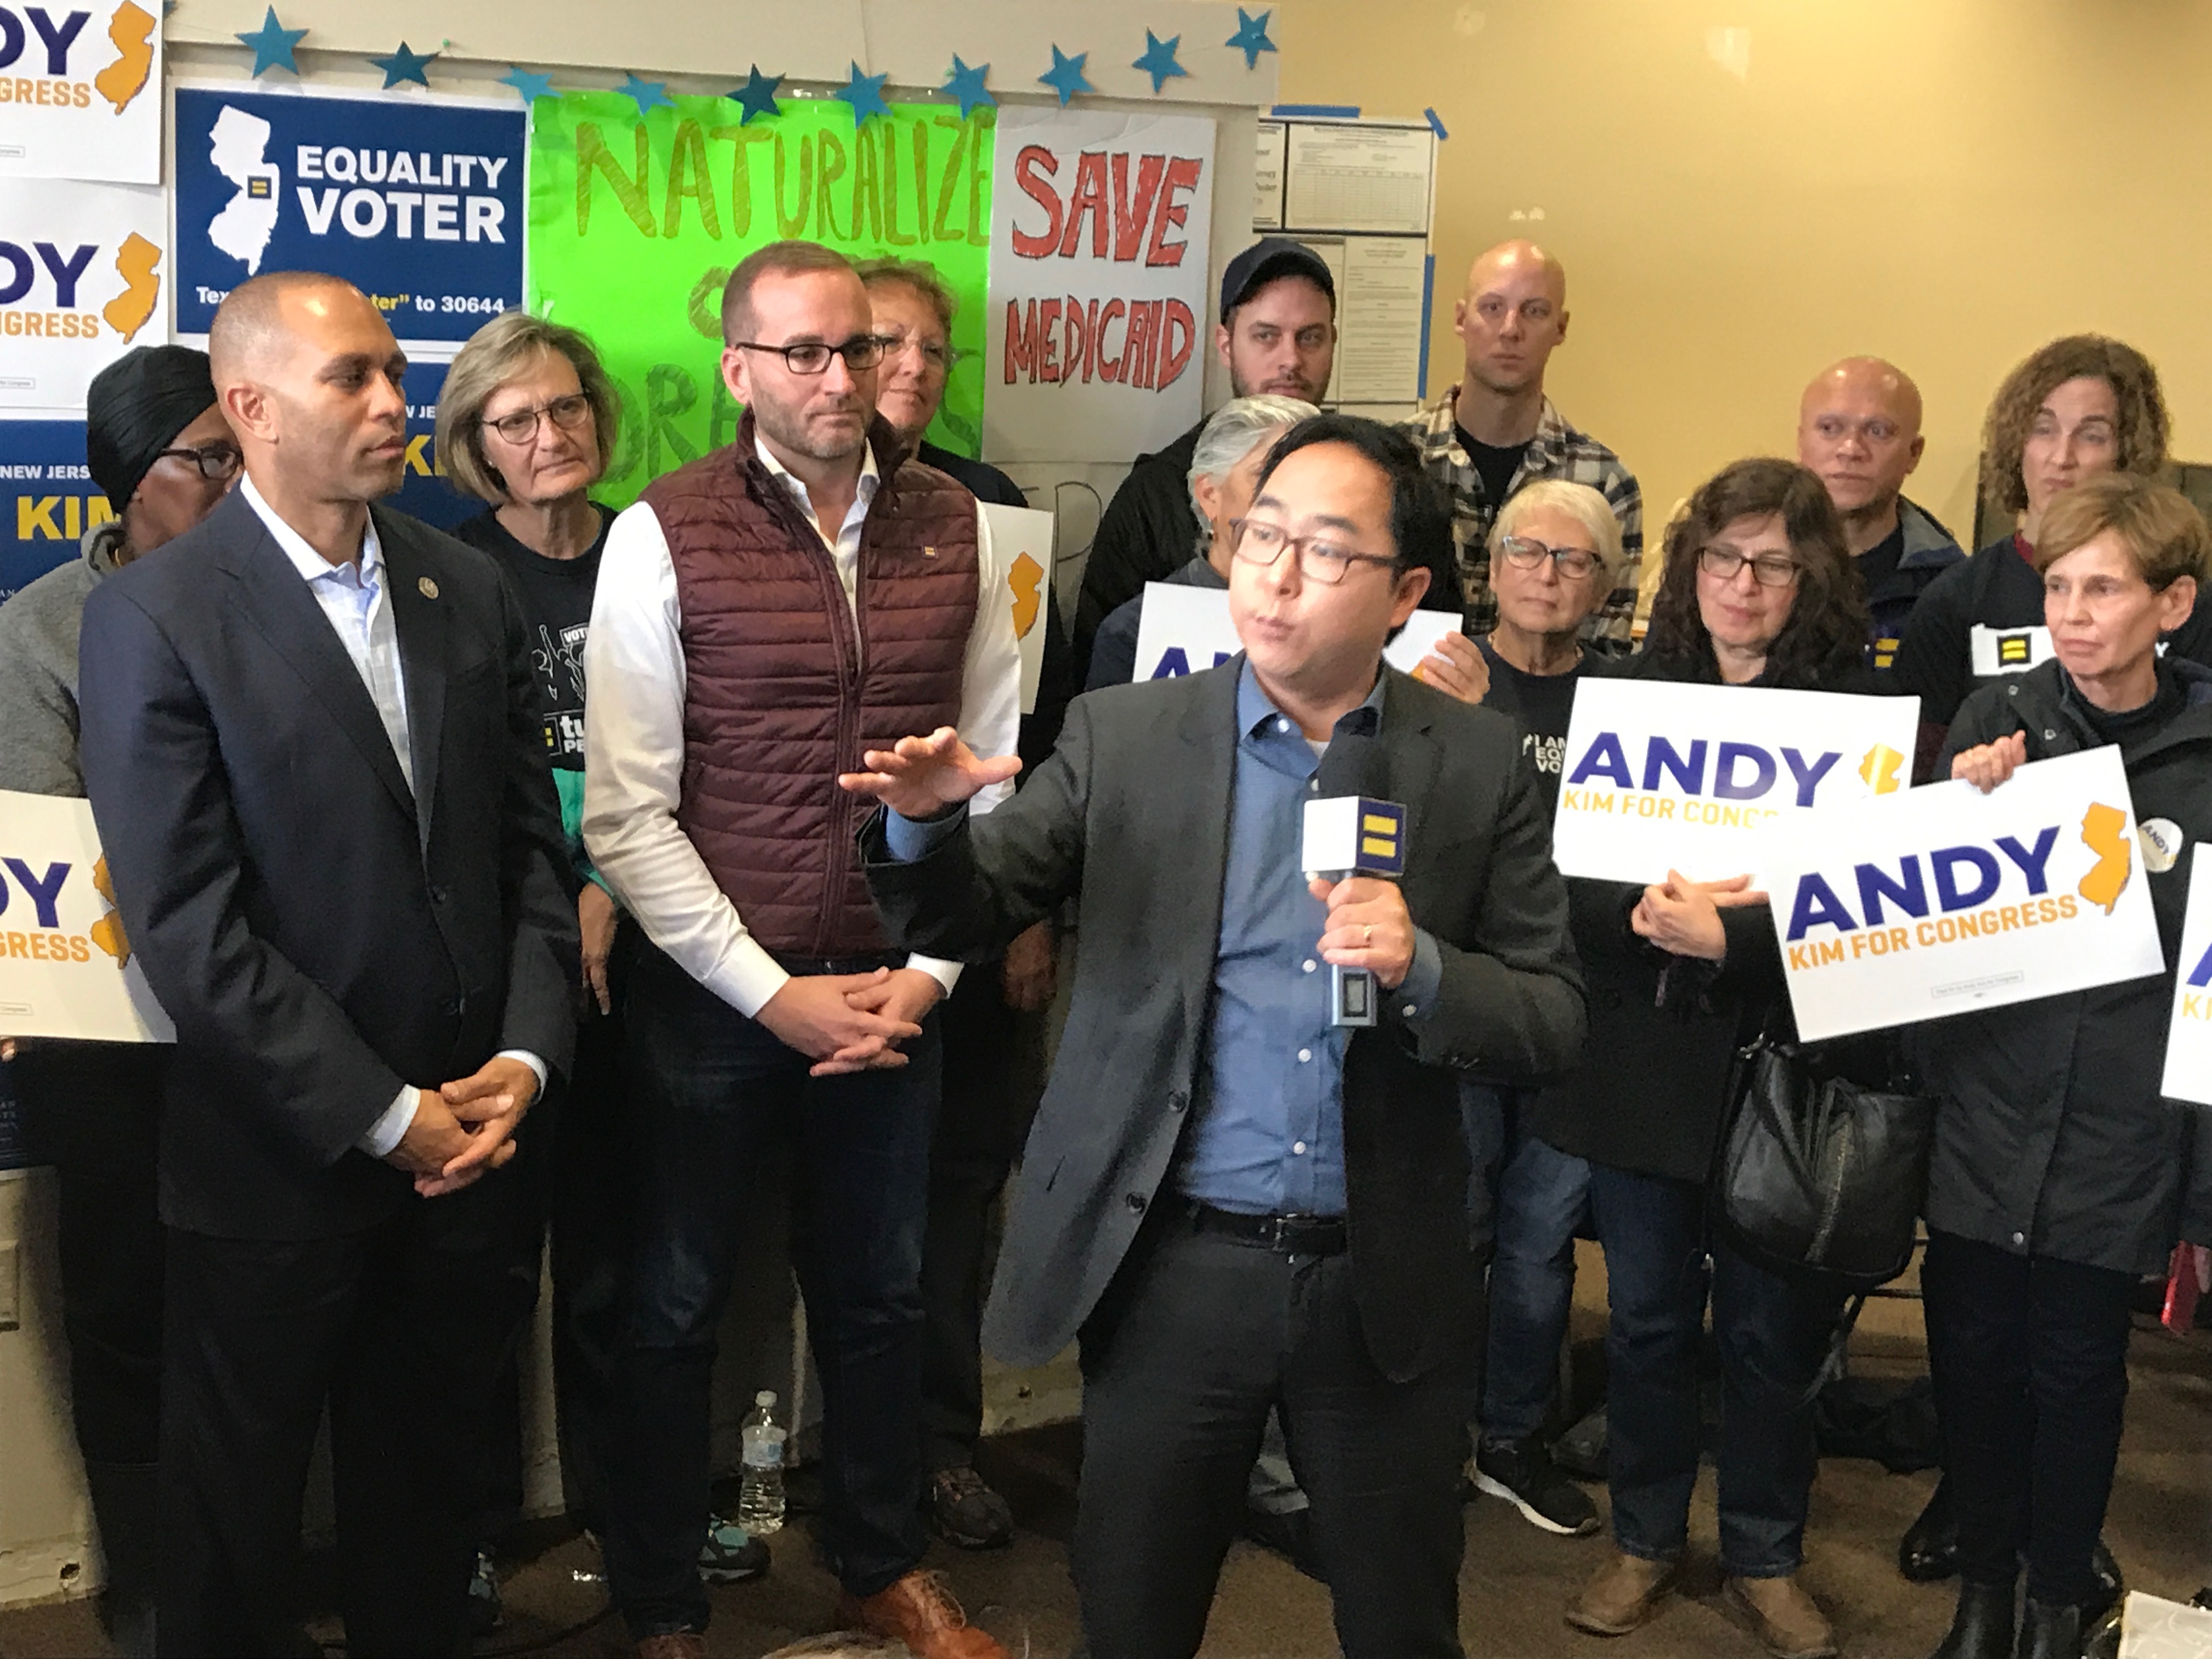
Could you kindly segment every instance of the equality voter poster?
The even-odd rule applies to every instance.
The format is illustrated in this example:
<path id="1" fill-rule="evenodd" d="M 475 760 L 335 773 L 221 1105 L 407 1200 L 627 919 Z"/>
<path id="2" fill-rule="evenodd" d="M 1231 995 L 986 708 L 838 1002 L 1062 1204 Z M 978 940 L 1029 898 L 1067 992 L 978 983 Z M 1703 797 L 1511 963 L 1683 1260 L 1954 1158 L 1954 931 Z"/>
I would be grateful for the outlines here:
<path id="1" fill-rule="evenodd" d="M 1216 127 L 1211 118 L 1008 107 L 999 111 L 994 175 L 998 206 L 991 222 L 988 334 L 985 355 L 985 455 L 995 461 L 1058 461 L 1157 451 L 1198 421 L 1213 325 L 1208 257 Z"/>
<path id="2" fill-rule="evenodd" d="M 1555 861 L 1566 875 L 1647 884 L 1663 880 L 1671 869 L 1697 880 L 1723 879 L 1752 870 L 1768 829 L 1797 823 L 1842 804 L 1890 796 L 1908 787 L 1917 720 L 1917 699 L 1586 678 L 1577 682 L 1553 833 Z"/>
<path id="3" fill-rule="evenodd" d="M 22 5 L 0 3 L 0 177 L 42 177 L 154 185 L 161 179 L 161 0 L 120 0 L 120 3 Z"/>
<path id="4" fill-rule="evenodd" d="M 1243 649 L 1231 618 L 1226 591 L 1153 582 L 1146 585 L 1132 681 L 1176 677 L 1211 668 L 1230 660 Z M 1384 649 L 1384 661 L 1413 675 L 1440 636 L 1461 629 L 1464 619 L 1456 612 L 1417 610 Z"/>
<path id="5" fill-rule="evenodd" d="M 491 317 L 523 302 L 526 112 L 514 101 L 314 89 L 250 89 L 240 82 L 182 83 L 173 91 L 178 333 L 204 337 L 222 300 L 239 282 L 268 270 L 315 270 L 343 276 L 372 298 L 402 343 L 459 346 Z"/>
<path id="6" fill-rule="evenodd" d="M 81 415 L 93 375 L 132 346 L 165 342 L 168 233 L 164 193 L 157 187 L 46 179 L 0 178 L 0 414 Z"/>
<path id="7" fill-rule="evenodd" d="M 91 479 L 86 460 L 85 422 L 82 420 L 0 420 L 0 603 L 58 565 L 77 557 L 84 532 L 113 517 L 108 501 Z"/>
<path id="8" fill-rule="evenodd" d="M 531 127 L 529 276 L 532 308 L 592 337 L 625 410 L 622 438 L 594 499 L 627 506 L 656 477 L 732 441 L 743 412 L 720 379 L 720 295 L 732 269 L 750 253 L 779 239 L 814 240 L 857 259 L 888 255 L 929 263 L 956 296 L 951 363 L 942 405 L 927 435 L 958 455 L 976 455 L 983 416 L 983 310 L 992 225 L 991 110 L 963 118 L 945 103 L 896 104 L 855 126 L 852 106 L 840 99 L 784 99 L 780 112 L 751 118 L 734 99 L 679 95 L 641 117 L 635 101 L 618 92 L 570 92 L 534 101 Z"/>
<path id="9" fill-rule="evenodd" d="M 2212 843 L 2199 842 L 2191 848 L 2188 890 L 2181 939 L 2176 963 L 2176 980 L 2160 1094 L 2171 1098 L 2212 1105 Z M 2145 840 L 2150 839 L 2152 826 L 2144 825 Z"/>
<path id="10" fill-rule="evenodd" d="M 2124 768 L 2117 748 L 2103 747 L 2026 766 L 1989 794 L 1957 780 L 1812 814 L 1769 839 L 1753 884 L 1768 894 L 1799 1032 L 1808 1041 L 1920 1021 L 2144 977 L 2165 968 Z"/>
<path id="11" fill-rule="evenodd" d="M 0 792 L 0 1035 L 123 1042 L 172 1042 L 174 1028 L 155 1000 L 130 946 L 100 848 L 89 803 L 81 799 Z"/>

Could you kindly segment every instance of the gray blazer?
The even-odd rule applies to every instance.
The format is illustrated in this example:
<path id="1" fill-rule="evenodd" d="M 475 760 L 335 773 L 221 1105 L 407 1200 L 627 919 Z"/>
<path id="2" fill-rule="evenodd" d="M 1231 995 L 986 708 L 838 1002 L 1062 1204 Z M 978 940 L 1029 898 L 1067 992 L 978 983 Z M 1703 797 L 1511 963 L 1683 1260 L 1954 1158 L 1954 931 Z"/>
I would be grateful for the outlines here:
<path id="1" fill-rule="evenodd" d="M 947 957 L 981 960 L 1072 896 L 1081 905 L 1069 1018 L 1017 1181 L 985 1328 L 987 1346 L 1012 1364 L 1039 1364 L 1063 1348 L 1097 1306 L 1170 1173 L 1202 1066 L 1229 831 L 1239 660 L 1193 677 L 1104 689 L 1073 702 L 1058 750 L 1018 793 L 911 865 L 890 860 L 878 814 L 861 830 L 861 856 L 889 931 L 904 946 Z M 1380 1369 L 1400 1381 L 1469 1353 L 1480 1320 L 1480 1263 L 1468 1225 L 1469 1161 L 1457 1091 L 1464 1070 L 1508 1081 L 1534 1080 L 1573 1063 L 1585 1030 L 1579 970 L 1568 938 L 1565 887 L 1551 860 L 1549 826 L 1513 723 L 1389 671 L 1381 732 L 1390 797 L 1409 809 L 1405 895 L 1413 917 L 1442 945 L 1443 980 L 1434 1002 L 1413 1012 L 1389 998 L 1382 1025 L 1352 1037 L 1343 1079 L 1349 1233 L 1362 1332 Z"/>

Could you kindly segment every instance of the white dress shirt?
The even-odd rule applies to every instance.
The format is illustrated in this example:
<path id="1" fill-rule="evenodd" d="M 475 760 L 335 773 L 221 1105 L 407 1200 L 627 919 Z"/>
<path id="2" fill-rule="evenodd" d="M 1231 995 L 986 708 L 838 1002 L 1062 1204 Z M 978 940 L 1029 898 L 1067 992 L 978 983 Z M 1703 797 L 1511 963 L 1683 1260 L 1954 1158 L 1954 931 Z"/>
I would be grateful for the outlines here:
<path id="1" fill-rule="evenodd" d="M 586 717 L 584 838 L 593 865 L 654 944 L 697 981 L 749 1018 L 755 1016 L 790 977 L 749 930 L 676 820 L 682 793 L 686 684 L 678 581 L 663 528 L 650 506 L 640 501 L 617 516 L 604 550 L 586 650 Z M 978 507 L 978 606 L 965 647 L 958 728 L 975 753 L 988 757 L 1014 753 L 1019 730 L 1020 670 L 1011 595 Z M 757 438 L 757 454 L 791 494 L 828 549 L 856 617 L 860 533 L 881 481 L 872 453 L 866 448 L 856 498 L 834 537 L 823 533 L 805 485 L 781 465 Z M 960 965 L 915 953 L 907 965 L 929 972 L 950 992 Z M 979 795 L 971 811 L 985 813 L 1011 790 L 1000 784 Z"/>
<path id="2" fill-rule="evenodd" d="M 405 698 L 404 670 L 385 580 L 386 566 L 373 520 L 366 521 L 357 560 L 333 566 L 271 508 L 247 475 L 238 488 L 303 579 L 367 688 L 411 794 L 416 789 Z M 419 1105 L 416 1086 L 407 1085 L 356 1144 L 372 1157 L 383 1158 L 399 1145 Z M 523 1060 L 536 1075 L 541 1092 L 549 1075 L 544 1061 L 526 1050 L 506 1050 L 501 1056 Z"/>

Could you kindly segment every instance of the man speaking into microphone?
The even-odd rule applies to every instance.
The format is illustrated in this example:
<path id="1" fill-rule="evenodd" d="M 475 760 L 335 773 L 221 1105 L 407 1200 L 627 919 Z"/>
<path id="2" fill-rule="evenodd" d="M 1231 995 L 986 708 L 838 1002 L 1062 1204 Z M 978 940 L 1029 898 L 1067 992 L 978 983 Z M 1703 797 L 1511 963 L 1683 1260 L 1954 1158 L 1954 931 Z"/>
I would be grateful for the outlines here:
<path id="1" fill-rule="evenodd" d="M 1383 667 L 1380 654 L 1449 554 L 1449 514 L 1406 439 L 1372 422 L 1325 414 L 1293 427 L 1273 449 L 1234 547 L 1230 605 L 1244 653 L 1209 673 L 1111 688 L 1077 700 L 1056 751 L 1012 800 L 972 821 L 962 804 L 1018 764 L 974 755 L 950 729 L 869 753 L 845 786 L 884 802 L 860 839 L 875 900 L 900 944 L 946 957 L 981 958 L 1072 896 L 1081 912 L 1068 1023 L 1017 1182 L 985 1328 L 986 1346 L 1013 1364 L 1041 1364 L 1080 1335 L 1086 1437 L 1072 1561 L 1091 1659 L 1182 1659 L 1196 1651 L 1270 1407 L 1279 1407 L 1347 1659 L 1458 1659 L 1459 1491 L 1483 1319 L 1458 1078 L 1523 1082 L 1571 1065 L 1584 1028 L 1583 998 L 1545 813 L 1513 724 Z M 1372 795 L 1403 808 L 1403 878 L 1307 878 L 1302 841 L 1305 803 L 1329 793 Z M 1375 1025 L 1339 1024 L 1334 968 L 1373 974 Z M 1332 768 L 1330 746 L 1370 750 Z"/>

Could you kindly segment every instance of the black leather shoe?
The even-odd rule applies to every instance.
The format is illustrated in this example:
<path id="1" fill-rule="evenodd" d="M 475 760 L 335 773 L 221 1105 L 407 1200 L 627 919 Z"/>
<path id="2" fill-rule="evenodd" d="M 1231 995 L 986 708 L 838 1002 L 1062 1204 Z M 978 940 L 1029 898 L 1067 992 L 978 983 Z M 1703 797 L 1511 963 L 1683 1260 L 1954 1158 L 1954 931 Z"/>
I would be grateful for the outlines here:
<path id="1" fill-rule="evenodd" d="M 1960 1583 L 1952 1627 L 1930 1659 L 2013 1659 L 2014 1631 L 2014 1586 L 2009 1583 L 2001 1587 Z"/>
<path id="2" fill-rule="evenodd" d="M 1905 1533 L 1899 1546 L 1899 1568 L 1906 1579 L 1917 1583 L 1933 1583 L 1951 1577 L 1957 1572 L 1958 1526 L 1947 1482 L 1940 1481 L 1923 1510 Z"/>
<path id="3" fill-rule="evenodd" d="M 2015 1659 L 2081 1659 L 2082 1646 L 2081 1607 L 2074 1605 L 2046 1606 L 2030 1598 L 2025 1605 Z"/>
<path id="4" fill-rule="evenodd" d="M 2086 1633 L 2123 1601 L 2125 1595 L 2125 1583 L 2122 1570 L 2100 1537 L 2094 1553 L 2091 1568 L 2097 1587 L 2082 1607 L 2082 1627 Z"/>

